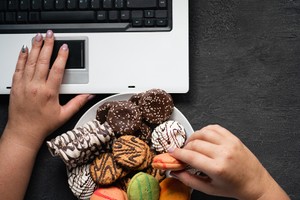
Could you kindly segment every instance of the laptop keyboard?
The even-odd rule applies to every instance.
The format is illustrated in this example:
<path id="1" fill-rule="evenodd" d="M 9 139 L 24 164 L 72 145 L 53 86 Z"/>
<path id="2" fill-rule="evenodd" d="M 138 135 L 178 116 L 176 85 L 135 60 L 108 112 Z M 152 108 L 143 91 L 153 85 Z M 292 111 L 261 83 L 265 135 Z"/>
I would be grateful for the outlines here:
<path id="1" fill-rule="evenodd" d="M 172 28 L 172 0 L 0 0 L 0 33 L 29 33 L 44 32 L 49 29 L 58 32 L 124 32 L 170 31 Z"/>

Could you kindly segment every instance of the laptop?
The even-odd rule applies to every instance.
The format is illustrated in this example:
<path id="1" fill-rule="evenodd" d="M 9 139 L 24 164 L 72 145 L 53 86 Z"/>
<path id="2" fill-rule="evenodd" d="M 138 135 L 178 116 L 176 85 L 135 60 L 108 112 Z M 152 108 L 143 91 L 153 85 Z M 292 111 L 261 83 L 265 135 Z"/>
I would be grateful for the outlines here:
<path id="1" fill-rule="evenodd" d="M 22 46 L 26 45 L 31 49 L 31 40 L 38 32 L 44 35 L 48 29 L 53 30 L 56 39 L 52 59 L 52 63 L 59 48 L 64 43 L 68 43 L 70 50 L 69 57 L 60 93 L 65 94 L 90 93 L 116 93 L 139 92 L 154 88 L 161 88 L 170 93 L 186 93 L 189 89 L 188 12 L 188 0 L 0 0 L 0 94 L 10 94 L 12 79 L 19 52 Z"/>

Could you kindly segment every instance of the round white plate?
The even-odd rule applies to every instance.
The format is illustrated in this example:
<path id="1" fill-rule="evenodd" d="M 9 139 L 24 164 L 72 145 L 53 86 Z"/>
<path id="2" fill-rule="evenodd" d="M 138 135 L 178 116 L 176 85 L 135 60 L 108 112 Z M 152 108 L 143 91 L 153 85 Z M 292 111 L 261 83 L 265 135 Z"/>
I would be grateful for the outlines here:
<path id="1" fill-rule="evenodd" d="M 116 101 L 127 100 L 134 94 L 132 93 L 125 93 L 123 94 L 118 94 L 110 96 L 102 100 L 95 104 L 88 110 L 87 110 L 79 120 L 75 126 L 76 127 L 81 126 L 86 123 L 96 118 L 96 113 L 99 106 L 106 102 L 111 101 Z M 187 134 L 187 137 L 189 137 L 194 131 L 192 127 L 189 122 L 183 114 L 175 107 L 173 112 L 170 118 L 172 120 L 178 121 L 179 123 L 183 125 Z"/>

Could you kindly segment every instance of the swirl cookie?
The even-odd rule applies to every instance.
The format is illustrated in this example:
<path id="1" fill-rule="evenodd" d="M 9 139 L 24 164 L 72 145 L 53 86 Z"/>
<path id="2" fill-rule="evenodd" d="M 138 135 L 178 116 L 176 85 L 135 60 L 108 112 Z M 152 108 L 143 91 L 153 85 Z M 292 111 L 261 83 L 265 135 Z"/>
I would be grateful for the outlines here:
<path id="1" fill-rule="evenodd" d="M 147 157 L 148 150 L 149 148 L 147 144 L 138 138 L 134 136 L 130 135 L 124 135 L 126 136 L 122 136 L 115 140 L 112 147 L 113 155 L 116 162 L 122 166 L 126 168 L 133 169 L 138 168 L 144 161 Z"/>
<path id="2" fill-rule="evenodd" d="M 152 139 L 151 137 L 152 145 L 155 149 L 157 151 L 161 153 L 165 153 L 169 151 L 170 149 L 179 148 L 183 146 L 186 140 L 186 133 L 183 126 L 178 122 L 173 120 L 170 120 L 163 123 L 156 127 L 152 133 Z"/>
<path id="3" fill-rule="evenodd" d="M 119 102 L 113 105 L 109 110 L 107 114 L 107 121 L 115 132 L 119 133 L 122 135 L 133 134 L 133 133 L 140 128 L 142 118 L 141 117 L 141 113 L 138 106 L 137 106 L 131 102 L 127 101 L 119 101 Z"/>
<path id="4" fill-rule="evenodd" d="M 173 111 L 174 107 L 173 99 L 172 99 L 171 95 L 167 93 L 163 90 L 157 89 L 153 89 L 145 92 L 142 96 L 139 101 L 139 106 L 142 113 L 142 117 L 148 122 L 152 124 L 159 124 L 169 119 Z"/>
<path id="5" fill-rule="evenodd" d="M 106 123 L 102 124 L 96 120 L 92 120 L 83 125 L 65 133 L 55 138 L 50 141 L 47 141 L 47 145 L 50 152 L 53 156 L 60 156 L 65 163 L 69 168 L 72 168 L 82 164 L 84 164 L 91 160 L 102 151 L 104 151 L 108 148 L 110 140 L 114 137 L 114 133 L 110 126 Z"/>
<path id="6" fill-rule="evenodd" d="M 122 168 L 116 163 L 112 154 L 113 153 L 102 153 L 91 163 L 90 168 L 90 173 L 92 178 L 97 184 L 104 185 L 108 185 L 113 183 L 119 178 L 122 173 Z"/>
<path id="7" fill-rule="evenodd" d="M 71 190 L 75 196 L 79 199 L 89 199 L 93 193 L 96 188 L 96 186 L 95 182 L 91 178 L 89 169 L 90 165 L 88 164 L 84 165 L 82 165 L 78 167 L 74 168 L 70 171 L 68 171 L 68 183 Z"/>

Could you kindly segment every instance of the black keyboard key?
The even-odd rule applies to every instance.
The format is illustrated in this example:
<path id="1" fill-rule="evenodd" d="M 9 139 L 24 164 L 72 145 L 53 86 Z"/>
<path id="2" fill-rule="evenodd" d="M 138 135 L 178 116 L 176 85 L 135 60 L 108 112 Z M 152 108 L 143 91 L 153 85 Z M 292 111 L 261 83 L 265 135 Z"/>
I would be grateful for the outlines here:
<path id="1" fill-rule="evenodd" d="M 15 23 L 16 21 L 16 13 L 14 12 L 6 12 L 5 15 L 5 19 L 6 23 Z"/>
<path id="2" fill-rule="evenodd" d="M 17 10 L 18 8 L 18 0 L 8 0 L 8 9 L 11 10 Z"/>
<path id="3" fill-rule="evenodd" d="M 154 10 L 147 10 L 145 11 L 144 12 L 144 16 L 147 18 L 153 18 L 154 16 Z"/>
<path id="4" fill-rule="evenodd" d="M 82 9 L 87 9 L 89 7 L 88 2 L 88 0 L 79 0 L 79 8 Z"/>
<path id="5" fill-rule="evenodd" d="M 122 16 L 120 16 L 121 20 L 126 21 L 130 19 L 130 11 L 126 10 L 122 10 L 120 15 Z"/>
<path id="6" fill-rule="evenodd" d="M 156 24 L 155 23 L 154 19 L 146 19 L 145 18 L 144 25 L 148 27 L 152 27 Z"/>
<path id="7" fill-rule="evenodd" d="M 91 0 L 91 8 L 94 9 L 99 9 L 100 7 L 100 0 Z"/>
<path id="8" fill-rule="evenodd" d="M 7 2 L 6 1 L 2 1 L 0 0 L 0 11 L 4 11 L 7 10 Z"/>
<path id="9" fill-rule="evenodd" d="M 27 22 L 28 14 L 27 12 L 17 12 L 17 22 L 19 23 L 23 23 Z"/>
<path id="10" fill-rule="evenodd" d="M 48 12 L 44 11 L 46 12 L 41 12 L 41 21 L 46 22 L 55 22 L 59 23 L 70 22 L 89 22 L 94 20 L 94 11 L 50 11 Z"/>
<path id="11" fill-rule="evenodd" d="M 78 6 L 78 0 L 67 0 L 67 9 L 76 9 Z"/>
<path id="12" fill-rule="evenodd" d="M 33 10 L 41 10 L 42 6 L 42 0 L 31 0 L 31 6 Z"/>
<path id="13" fill-rule="evenodd" d="M 0 23 L 4 23 L 4 21 L 5 23 L 4 12 L 0 12 Z"/>
<path id="14" fill-rule="evenodd" d="M 143 26 L 143 20 L 141 19 L 133 19 L 132 22 L 132 26 L 135 27 L 139 27 Z"/>
<path id="15" fill-rule="evenodd" d="M 97 19 L 98 21 L 102 21 L 102 22 L 107 20 L 107 11 L 97 11 Z"/>
<path id="16" fill-rule="evenodd" d="M 65 0 L 55 0 L 55 8 L 58 10 L 66 9 L 65 8 L 66 3 Z"/>
<path id="17" fill-rule="evenodd" d="M 23 10 L 27 10 L 31 7 L 29 7 L 30 3 L 29 5 L 29 0 L 20 0 L 20 9 Z"/>
<path id="18" fill-rule="evenodd" d="M 43 0 L 43 5 L 45 10 L 53 10 L 54 8 L 54 0 Z"/>
<path id="19" fill-rule="evenodd" d="M 143 11 L 141 10 L 135 10 L 131 12 L 131 18 L 143 18 Z"/>
<path id="20" fill-rule="evenodd" d="M 127 7 L 130 8 L 153 8 L 157 7 L 157 0 L 127 0 Z"/>
<path id="21" fill-rule="evenodd" d="M 122 8 L 126 5 L 124 5 L 124 0 L 115 0 L 115 8 Z"/>
<path id="22" fill-rule="evenodd" d="M 113 4 L 112 5 L 112 0 L 103 0 L 103 8 L 108 9 L 112 8 Z"/>
<path id="23" fill-rule="evenodd" d="M 155 13 L 155 17 L 158 18 L 167 18 L 168 16 L 168 14 L 167 10 L 156 10 Z"/>
<path id="24" fill-rule="evenodd" d="M 159 0 L 159 6 L 160 8 L 164 8 L 167 7 L 167 0 Z"/>
<path id="25" fill-rule="evenodd" d="M 28 21 L 32 23 L 38 23 L 40 21 L 39 12 L 29 12 L 29 14 Z"/>
<path id="26" fill-rule="evenodd" d="M 163 27 L 168 25 L 168 23 L 167 19 L 157 19 L 156 21 L 156 25 L 160 27 Z"/>
<path id="27" fill-rule="evenodd" d="M 109 11 L 109 20 L 112 21 L 117 21 L 119 18 L 119 11 L 114 11 L 116 10 L 112 11 Z"/>

